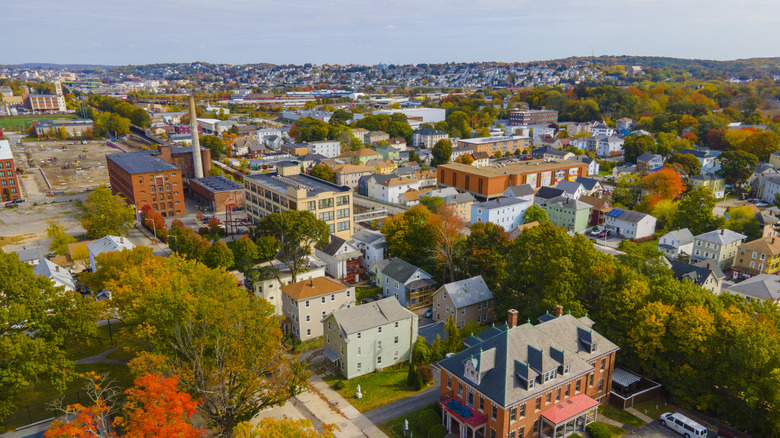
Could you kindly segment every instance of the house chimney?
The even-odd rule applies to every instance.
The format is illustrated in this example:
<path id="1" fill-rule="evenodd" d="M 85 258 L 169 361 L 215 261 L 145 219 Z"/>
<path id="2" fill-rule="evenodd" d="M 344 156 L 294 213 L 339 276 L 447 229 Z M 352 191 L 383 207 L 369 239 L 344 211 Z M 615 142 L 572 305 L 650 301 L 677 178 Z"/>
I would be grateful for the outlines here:
<path id="1" fill-rule="evenodd" d="M 725 229 L 721 229 L 721 235 L 724 235 L 725 233 Z"/>
<path id="2" fill-rule="evenodd" d="M 202 178 L 204 177 L 198 133 L 198 125 L 196 115 L 194 94 L 189 94 L 189 101 L 190 124 L 191 134 L 191 139 L 193 154 L 194 178 Z"/>
<path id="3" fill-rule="evenodd" d="M 562 316 L 563 310 L 563 306 L 559 305 L 555 307 L 555 316 L 556 318 Z"/>
<path id="4" fill-rule="evenodd" d="M 517 326 L 518 320 L 518 311 L 514 309 L 510 309 L 508 312 L 507 319 L 507 325 L 510 329 L 516 326 Z"/>
<path id="5" fill-rule="evenodd" d="M 57 265 L 55 265 L 55 271 L 58 272 L 59 272 L 59 266 Z"/>
<path id="6" fill-rule="evenodd" d="M 123 244 L 124 243 L 123 239 L 124 238 L 120 236 L 120 244 Z"/>
<path id="7" fill-rule="evenodd" d="M 314 288 L 312 287 L 314 287 L 313 280 L 313 279 L 314 278 L 310 279 L 310 287 Z"/>

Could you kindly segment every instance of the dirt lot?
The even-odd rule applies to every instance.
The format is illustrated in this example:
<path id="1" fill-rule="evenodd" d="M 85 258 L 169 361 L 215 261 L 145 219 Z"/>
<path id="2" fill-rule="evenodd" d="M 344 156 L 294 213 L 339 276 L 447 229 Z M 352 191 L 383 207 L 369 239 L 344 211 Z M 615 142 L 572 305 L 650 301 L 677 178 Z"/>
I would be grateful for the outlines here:
<path id="1" fill-rule="evenodd" d="M 68 233 L 75 236 L 82 235 L 84 231 L 79 222 L 76 209 L 74 203 L 69 200 L 61 200 L 55 201 L 50 200 L 45 204 L 34 205 L 30 202 L 26 202 L 15 208 L 0 208 L 0 247 L 7 252 L 21 248 L 26 245 L 35 244 L 47 249 L 51 240 L 46 236 L 46 228 L 50 219 L 63 226 Z"/>
<path id="2" fill-rule="evenodd" d="M 91 141 L 85 145 L 68 142 L 35 142 L 25 143 L 23 148 L 14 148 L 18 165 L 23 163 L 29 174 L 41 172 L 35 167 L 40 167 L 48 180 L 52 191 L 56 192 L 75 193 L 82 192 L 86 189 L 96 187 L 101 184 L 109 184 L 105 155 L 113 153 L 122 153 L 119 150 L 109 147 L 105 141 Z M 42 179 L 35 178 L 39 185 L 38 189 L 42 193 L 50 189 Z"/>

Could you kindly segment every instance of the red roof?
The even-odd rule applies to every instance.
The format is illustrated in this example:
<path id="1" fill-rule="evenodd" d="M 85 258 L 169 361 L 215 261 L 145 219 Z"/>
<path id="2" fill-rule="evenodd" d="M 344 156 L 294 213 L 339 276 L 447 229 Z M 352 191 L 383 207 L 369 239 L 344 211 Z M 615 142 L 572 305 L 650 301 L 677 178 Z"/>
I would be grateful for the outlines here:
<path id="1" fill-rule="evenodd" d="M 578 394 L 551 407 L 543 411 L 541 414 L 553 424 L 559 424 L 576 416 L 594 407 L 599 405 L 599 402 L 584 394 Z"/>

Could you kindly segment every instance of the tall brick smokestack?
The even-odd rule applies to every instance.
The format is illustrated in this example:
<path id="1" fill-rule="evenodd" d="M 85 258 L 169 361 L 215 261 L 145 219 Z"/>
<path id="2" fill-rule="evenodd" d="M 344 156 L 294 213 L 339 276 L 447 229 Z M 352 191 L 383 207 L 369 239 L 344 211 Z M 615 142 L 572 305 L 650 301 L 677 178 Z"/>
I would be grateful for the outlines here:
<path id="1" fill-rule="evenodd" d="M 194 94 L 190 94 L 189 99 L 190 125 L 191 133 L 191 140 L 193 152 L 193 156 L 194 174 L 195 178 L 202 178 L 204 177 L 198 133 L 198 125 L 196 117 Z"/>

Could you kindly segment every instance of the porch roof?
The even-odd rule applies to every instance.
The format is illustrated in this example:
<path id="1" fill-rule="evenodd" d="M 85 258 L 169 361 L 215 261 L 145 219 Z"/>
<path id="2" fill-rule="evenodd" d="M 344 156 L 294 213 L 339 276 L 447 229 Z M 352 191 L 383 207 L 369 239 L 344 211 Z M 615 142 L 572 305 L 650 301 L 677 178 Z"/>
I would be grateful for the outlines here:
<path id="1" fill-rule="evenodd" d="M 562 423 L 599 405 L 599 402 L 584 394 L 578 394 L 551 407 L 543 411 L 540 416 L 542 416 L 555 425 Z"/>
<path id="2" fill-rule="evenodd" d="M 338 353 L 333 350 L 329 348 L 324 351 L 324 356 L 332 362 L 335 362 L 339 357 Z"/>
<path id="3" fill-rule="evenodd" d="M 470 426 L 477 427 L 487 423 L 487 417 L 479 412 L 475 411 L 454 398 L 451 398 L 441 403 L 443 407 L 450 415 L 453 415 L 459 422 L 468 424 Z"/>

